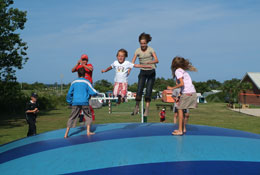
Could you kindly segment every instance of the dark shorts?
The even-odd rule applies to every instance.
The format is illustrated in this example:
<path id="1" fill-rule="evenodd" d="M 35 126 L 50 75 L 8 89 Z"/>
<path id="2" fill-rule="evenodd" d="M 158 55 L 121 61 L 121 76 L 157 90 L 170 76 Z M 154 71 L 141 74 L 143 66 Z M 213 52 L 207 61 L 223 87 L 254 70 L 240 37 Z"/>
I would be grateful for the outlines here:
<path id="1" fill-rule="evenodd" d="M 160 122 L 164 122 L 165 120 L 165 118 L 160 118 Z"/>
<path id="2" fill-rule="evenodd" d="M 185 109 L 183 109 L 183 113 L 186 114 L 184 113 L 189 113 L 189 110 Z M 174 112 L 177 113 L 178 111 L 177 107 L 176 109 L 175 107 Z"/>

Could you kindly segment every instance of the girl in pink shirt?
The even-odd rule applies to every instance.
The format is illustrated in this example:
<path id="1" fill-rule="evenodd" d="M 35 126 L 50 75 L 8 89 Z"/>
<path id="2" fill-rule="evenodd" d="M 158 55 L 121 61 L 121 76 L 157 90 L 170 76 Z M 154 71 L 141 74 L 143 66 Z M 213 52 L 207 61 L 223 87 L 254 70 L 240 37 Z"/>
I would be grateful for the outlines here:
<path id="1" fill-rule="evenodd" d="M 195 88 L 193 84 L 190 75 L 184 70 L 193 71 L 197 71 L 195 67 L 192 66 L 191 62 L 189 62 L 189 60 L 182 57 L 177 56 L 173 59 L 171 67 L 173 77 L 180 83 L 173 87 L 168 86 L 167 88 L 172 90 L 177 88 L 181 88 L 181 95 L 178 106 L 177 106 L 179 118 L 179 126 L 178 130 L 175 130 L 171 133 L 174 135 L 184 135 L 182 134 L 186 132 L 186 125 L 184 124 L 183 115 L 183 109 L 187 109 L 196 108 L 197 106 L 197 97 Z"/>

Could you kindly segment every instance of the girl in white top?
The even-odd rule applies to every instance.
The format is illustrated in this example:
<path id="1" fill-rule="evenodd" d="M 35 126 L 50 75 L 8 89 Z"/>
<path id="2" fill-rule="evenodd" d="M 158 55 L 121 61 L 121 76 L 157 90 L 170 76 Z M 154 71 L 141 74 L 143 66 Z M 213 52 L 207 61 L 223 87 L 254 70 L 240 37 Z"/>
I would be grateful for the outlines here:
<path id="1" fill-rule="evenodd" d="M 197 106 L 197 97 L 195 88 L 193 84 L 190 75 L 184 70 L 193 71 L 197 71 L 195 67 L 192 66 L 191 62 L 188 61 L 190 60 L 185 59 L 182 57 L 177 56 L 173 59 L 171 67 L 173 77 L 176 77 L 177 81 L 179 81 L 179 82 L 176 86 L 172 87 L 168 86 L 167 88 L 170 89 L 182 88 L 181 93 L 181 95 L 178 106 L 177 106 L 179 118 L 179 129 L 172 132 L 173 135 L 184 135 L 182 134 L 186 132 L 186 125 L 183 119 L 183 109 L 187 109 L 196 108 Z"/>
<path id="2" fill-rule="evenodd" d="M 120 104 L 122 100 L 126 97 L 127 92 L 129 69 L 132 69 L 133 67 L 146 68 L 150 68 L 152 67 L 148 65 L 144 65 L 134 64 L 130 62 L 125 60 L 125 59 L 128 55 L 127 51 L 124 49 L 120 49 L 117 53 L 117 60 L 112 63 L 107 69 L 100 71 L 103 73 L 108 71 L 114 68 L 115 70 L 115 75 L 114 82 L 115 82 L 113 91 L 113 95 L 117 97 L 118 97 L 118 104 Z"/>

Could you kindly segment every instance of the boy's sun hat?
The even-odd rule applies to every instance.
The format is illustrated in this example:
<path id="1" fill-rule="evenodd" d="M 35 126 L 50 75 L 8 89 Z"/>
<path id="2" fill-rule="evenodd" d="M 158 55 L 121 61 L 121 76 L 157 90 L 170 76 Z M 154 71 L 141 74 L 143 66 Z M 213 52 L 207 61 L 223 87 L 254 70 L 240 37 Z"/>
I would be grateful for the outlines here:
<path id="1" fill-rule="evenodd" d="M 81 56 L 81 60 L 86 59 L 88 60 L 88 55 L 84 54 Z"/>
<path id="2" fill-rule="evenodd" d="M 31 97 L 38 98 L 38 97 L 37 93 L 33 92 L 31 95 Z"/>

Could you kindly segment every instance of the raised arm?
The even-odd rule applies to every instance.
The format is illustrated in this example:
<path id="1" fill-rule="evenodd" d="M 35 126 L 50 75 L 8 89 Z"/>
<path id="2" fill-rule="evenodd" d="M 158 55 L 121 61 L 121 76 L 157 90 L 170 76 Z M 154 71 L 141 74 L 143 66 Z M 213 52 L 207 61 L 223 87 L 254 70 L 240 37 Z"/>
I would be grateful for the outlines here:
<path id="1" fill-rule="evenodd" d="M 83 65 L 83 67 L 87 69 L 91 72 L 93 71 L 93 67 L 91 66 Z"/>
<path id="2" fill-rule="evenodd" d="M 76 71 L 77 65 L 78 67 L 81 63 L 81 60 L 79 60 L 76 65 L 72 68 L 72 73 L 76 72 L 77 70 Z"/>

